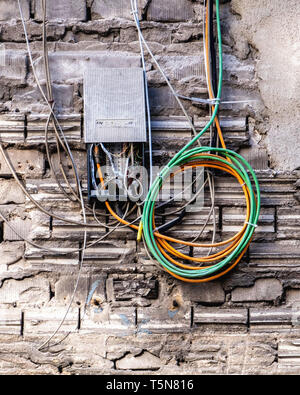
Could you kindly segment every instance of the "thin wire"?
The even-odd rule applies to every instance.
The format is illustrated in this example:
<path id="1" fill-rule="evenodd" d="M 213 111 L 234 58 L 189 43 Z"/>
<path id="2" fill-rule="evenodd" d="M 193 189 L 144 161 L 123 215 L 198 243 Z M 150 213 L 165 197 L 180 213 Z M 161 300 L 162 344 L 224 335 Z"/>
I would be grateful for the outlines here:
<path id="1" fill-rule="evenodd" d="M 184 114 L 187 119 L 192 130 L 196 136 L 197 132 L 188 114 L 183 105 L 176 92 L 162 68 L 156 58 L 149 46 L 142 33 L 138 17 L 136 13 L 136 11 L 134 7 L 132 7 L 132 11 L 139 34 L 141 39 L 152 59 L 156 65 L 174 96 Z"/>
<path id="2" fill-rule="evenodd" d="M 189 124 L 191 128 L 194 135 L 196 136 L 197 132 L 192 121 L 184 107 L 178 95 L 169 80 L 169 79 L 157 60 L 155 56 L 151 50 L 143 35 L 139 21 L 137 6 L 137 4 L 136 0 L 135 1 L 135 6 L 137 7 L 134 7 L 133 0 L 131 0 L 131 5 L 132 11 L 140 39 L 145 46 L 152 59 L 163 77 L 174 96 L 179 105 Z M 197 143 L 200 147 L 201 145 L 200 138 L 199 140 L 198 138 Z"/>
<path id="3" fill-rule="evenodd" d="M 153 182 L 153 153 L 152 134 L 151 113 L 149 97 L 149 89 L 148 85 L 147 72 L 145 60 L 145 56 L 143 46 L 142 38 L 140 32 L 141 29 L 138 29 L 139 42 L 143 69 L 144 73 L 145 91 L 146 104 L 147 116 L 148 126 L 149 146 L 149 150 L 150 182 L 151 186 Z M 137 0 L 131 0 L 131 5 L 133 12 L 134 18 L 136 23 L 140 28 L 140 22 L 139 17 Z"/>
<path id="4" fill-rule="evenodd" d="M 74 291 L 71 298 L 70 302 L 64 315 L 60 323 L 54 333 L 37 349 L 41 350 L 45 345 L 49 343 L 52 339 L 58 332 L 64 323 L 68 315 L 74 300 L 79 284 L 81 276 L 85 254 L 85 251 L 87 243 L 87 231 L 85 228 L 84 232 L 83 245 L 79 266 L 79 270 L 75 287 Z M 72 161 L 74 165 L 74 170 L 76 174 L 76 178 L 78 183 L 80 199 L 81 200 L 83 220 L 84 224 L 86 223 L 86 213 L 84 203 L 82 190 L 79 178 L 74 159 L 66 138 L 61 128 L 59 127 Z M 18 0 L 18 4 L 22 21 L 28 50 L 31 64 L 33 65 L 33 61 L 30 49 L 29 41 L 24 18 L 20 2 L 20 0 Z M 49 102 L 42 89 L 37 78 L 37 83 L 43 96 L 49 107 L 55 121 L 56 121 L 56 117 L 54 113 L 52 105 Z M 44 13 L 44 18 L 45 20 L 46 8 L 46 0 L 42 0 L 43 9 Z M 50 73 L 48 68 L 47 71 L 47 79 L 50 78 Z M 33 66 L 33 73 L 37 77 L 36 73 Z M 49 91 L 51 95 L 51 88 Z"/>
<path id="5" fill-rule="evenodd" d="M 50 347 L 49 342 L 54 338 L 61 328 L 68 314 L 68 312 L 64 315 L 64 319 L 54 333 L 42 344 L 38 347 L 38 351 L 42 351 L 48 343 L 48 347 Z M 58 342 L 51 346 L 55 346 L 59 344 L 63 341 L 72 333 L 78 329 L 78 325 L 73 331 L 68 332 L 68 333 L 62 340 Z M 120 223 L 118 223 L 115 228 L 108 232 L 102 239 L 103 240 L 109 236 L 111 234 L 120 226 Z M 84 315 L 81 317 L 80 322 L 83 322 L 84 319 L 86 314 L 86 309 L 87 303 L 86 301 L 84 308 Z M 77 291 L 77 288 L 74 295 L 74 298 L 73 296 L 69 305 L 69 311 L 74 301 L 75 296 Z M 78 288 L 78 283 L 77 286 Z"/>

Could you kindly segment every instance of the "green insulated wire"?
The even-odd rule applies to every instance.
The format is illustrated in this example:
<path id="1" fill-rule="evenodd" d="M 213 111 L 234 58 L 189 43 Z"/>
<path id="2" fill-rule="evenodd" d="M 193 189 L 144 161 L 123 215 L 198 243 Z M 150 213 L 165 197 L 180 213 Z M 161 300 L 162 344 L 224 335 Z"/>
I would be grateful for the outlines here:
<path id="1" fill-rule="evenodd" d="M 222 92 L 223 70 L 222 39 L 220 17 L 220 5 L 219 0 L 216 0 L 216 11 L 218 42 L 219 62 L 219 78 L 218 89 L 215 108 L 210 120 L 201 132 L 200 132 L 183 148 L 177 153 L 154 181 L 150 188 L 145 203 L 142 218 L 142 223 L 145 242 L 148 249 L 152 255 L 167 271 L 183 280 L 197 280 L 210 281 L 211 277 L 215 278 L 217 274 L 229 267 L 231 263 L 238 260 L 245 252 L 253 236 L 254 231 L 257 226 L 260 210 L 260 191 L 257 178 L 249 163 L 241 156 L 233 151 L 224 148 L 200 147 L 192 148 L 195 142 L 211 127 L 218 113 Z M 250 217 L 243 235 L 231 253 L 220 261 L 215 262 L 208 267 L 205 267 L 194 270 L 185 269 L 177 266 L 164 256 L 158 246 L 157 236 L 153 228 L 153 219 L 156 201 L 163 183 L 170 175 L 175 167 L 191 164 L 198 160 L 213 161 L 229 167 L 239 175 L 245 185 L 248 189 L 250 205 Z M 219 153 L 211 157 L 210 152 Z M 255 192 L 250 177 L 251 175 L 255 188 Z"/>

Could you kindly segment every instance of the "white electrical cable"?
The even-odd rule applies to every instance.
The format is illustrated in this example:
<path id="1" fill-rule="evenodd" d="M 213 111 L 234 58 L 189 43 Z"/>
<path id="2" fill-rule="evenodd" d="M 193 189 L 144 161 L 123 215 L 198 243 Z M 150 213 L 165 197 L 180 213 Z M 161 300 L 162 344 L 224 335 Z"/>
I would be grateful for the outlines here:
<path id="1" fill-rule="evenodd" d="M 18 1 L 18 5 L 22 22 L 28 54 L 33 73 L 38 87 L 43 98 L 47 104 L 49 108 L 53 118 L 62 136 L 70 158 L 74 167 L 75 174 L 79 190 L 79 195 L 81 203 L 82 208 L 83 222 L 85 226 L 87 222 L 86 217 L 86 212 L 84 203 L 83 194 L 78 173 L 76 165 L 71 151 L 67 140 L 61 127 L 53 110 L 53 107 L 48 100 L 42 88 L 35 70 L 34 64 L 31 51 L 30 46 L 29 40 L 22 8 L 19 0 Z M 58 332 L 64 323 L 66 318 L 68 315 L 72 305 L 78 288 L 84 261 L 85 252 L 87 245 L 87 231 L 85 227 L 84 234 L 83 245 L 81 257 L 79 265 L 79 271 L 74 291 L 67 309 L 65 314 L 60 323 L 58 327 L 54 332 L 39 348 L 39 351 L 46 346 L 54 337 Z M 43 0 L 43 8 L 46 9 L 46 0 Z"/>
<path id="2" fill-rule="evenodd" d="M 152 59 L 163 77 L 174 96 L 184 114 L 187 119 L 192 130 L 196 136 L 197 132 L 192 122 L 176 92 L 165 73 L 161 67 L 155 56 L 149 46 L 143 35 L 139 21 L 138 14 L 137 10 L 132 5 L 132 11 L 137 29 L 139 33 L 141 39 Z"/>
<path id="3" fill-rule="evenodd" d="M 141 29 L 138 29 L 139 42 L 140 46 L 142 65 L 144 73 L 145 93 L 146 104 L 147 116 L 148 127 L 149 145 L 149 149 L 150 183 L 150 187 L 153 182 L 153 153 L 152 134 L 151 113 L 149 97 L 149 90 L 147 76 L 147 72 L 144 52 L 142 38 L 140 32 Z M 132 11 L 136 24 L 140 27 L 138 8 L 137 0 L 131 0 L 131 5 Z"/>

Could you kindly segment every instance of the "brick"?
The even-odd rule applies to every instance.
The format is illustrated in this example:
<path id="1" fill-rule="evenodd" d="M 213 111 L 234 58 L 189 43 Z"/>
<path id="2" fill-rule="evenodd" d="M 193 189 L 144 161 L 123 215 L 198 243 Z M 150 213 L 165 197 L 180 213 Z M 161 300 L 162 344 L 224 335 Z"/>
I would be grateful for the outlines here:
<path id="1" fill-rule="evenodd" d="M 225 302 L 225 293 L 222 286 L 219 282 L 209 282 L 211 283 L 206 283 L 194 285 L 190 284 L 182 284 L 181 286 L 182 290 L 182 294 L 184 298 L 192 301 L 207 304 L 221 304 Z"/>
<path id="2" fill-rule="evenodd" d="M 292 305 L 296 303 L 299 304 L 300 302 L 300 289 L 290 289 L 286 291 L 286 301 L 287 305 Z"/>
<path id="3" fill-rule="evenodd" d="M 114 308 L 110 308 L 106 303 L 102 306 L 95 306 L 88 311 L 86 317 L 82 323 L 82 330 L 84 333 L 88 333 L 96 331 L 100 331 L 103 333 L 112 335 L 112 334 L 120 336 L 128 336 L 133 335 L 136 331 L 136 313 L 135 308 L 130 307 Z"/>
<path id="4" fill-rule="evenodd" d="M 0 309 L 0 335 L 21 335 L 21 310 L 17 309 Z"/>
<path id="5" fill-rule="evenodd" d="M 119 272 L 126 271 L 130 268 L 133 270 L 135 269 L 134 261 L 136 245 L 135 242 L 128 241 L 126 244 L 121 241 L 116 241 L 113 240 L 109 241 L 103 241 L 100 246 L 92 247 L 86 251 L 85 256 L 85 265 L 96 265 L 98 268 L 100 263 L 102 272 L 104 272 L 110 269 L 111 270 L 117 267 Z"/>
<path id="6" fill-rule="evenodd" d="M 194 14 L 193 13 L 193 7 L 190 1 L 184 0 L 152 0 L 149 7 L 147 15 L 147 19 L 149 20 L 163 22 L 176 22 L 187 21 L 193 18 Z"/>
<path id="7" fill-rule="evenodd" d="M 24 310 L 24 314 L 25 318 L 24 323 L 24 336 L 41 335 L 52 335 L 57 328 L 64 316 L 66 312 L 66 308 L 57 306 L 53 307 L 47 307 L 43 306 L 42 308 L 33 307 L 29 307 Z M 77 328 L 78 324 L 78 308 L 71 308 L 65 320 L 64 325 L 60 329 L 60 333 L 66 334 L 72 332 Z M 39 336 L 39 344 L 41 343 Z"/>
<path id="8" fill-rule="evenodd" d="M 4 21 L 12 19 L 20 19 L 20 15 L 17 0 L 1 0 L 0 7 L 0 21 Z M 22 10 L 25 20 L 28 20 L 30 17 L 30 1 L 28 0 L 21 0 L 21 4 Z"/>
<path id="9" fill-rule="evenodd" d="M 27 72 L 27 55 L 25 51 L 13 50 L 15 51 L 5 49 L 4 63 L 2 66 L 0 63 L 0 76 L 2 83 L 5 81 L 12 85 L 24 85 L 25 83 Z"/>
<path id="10" fill-rule="evenodd" d="M 280 207 L 277 212 L 278 234 L 279 239 L 287 239 L 291 238 L 295 239 L 299 239 L 300 237 L 299 225 L 300 207 Z"/>
<path id="11" fill-rule="evenodd" d="M 46 248 L 53 249 L 55 250 L 53 252 L 49 251 L 45 251 L 38 248 L 32 246 L 26 243 L 26 247 L 24 257 L 29 265 L 37 270 L 46 270 L 51 272 L 56 270 L 63 271 L 70 271 L 70 269 L 78 268 L 79 260 L 78 252 L 73 252 L 78 250 L 78 242 L 68 242 L 64 241 L 56 241 L 55 244 L 51 241 L 41 241 L 37 244 Z"/>
<path id="12" fill-rule="evenodd" d="M 1 264 L 9 266 L 14 264 L 21 260 L 24 254 L 24 243 L 22 242 L 13 242 L 15 243 L 7 242 L 2 242 L 0 245 Z"/>
<path id="13" fill-rule="evenodd" d="M 288 240 L 286 241 L 277 241 L 270 243 L 252 243 L 249 248 L 250 256 L 250 261 L 249 266 L 252 268 L 261 272 L 270 272 L 270 270 L 275 270 L 280 272 L 292 269 L 296 271 L 299 266 L 300 258 L 300 254 L 298 246 L 300 241 L 296 240 Z"/>
<path id="14" fill-rule="evenodd" d="M 45 125 L 49 115 L 43 114 L 30 114 L 27 118 L 27 137 L 26 142 L 30 144 L 37 143 L 45 143 Z M 58 116 L 58 120 L 63 131 L 69 143 L 81 142 L 81 114 L 64 114 Z M 56 142 L 54 130 L 52 124 L 49 127 L 49 133 L 48 140 L 50 144 Z"/>
<path id="15" fill-rule="evenodd" d="M 186 332 L 190 330 L 191 320 L 191 313 L 189 308 L 184 306 L 175 307 L 166 305 L 168 303 L 164 303 L 164 305 L 158 307 L 142 308 L 138 308 L 138 332 L 142 334 L 143 333 L 149 334 L 156 333 L 174 333 L 178 332 L 182 333 Z"/>
<path id="16" fill-rule="evenodd" d="M 96 306 L 101 306 L 106 299 L 105 294 L 105 277 L 101 275 L 95 276 L 88 276 L 84 275 L 80 277 L 80 278 L 75 298 L 75 303 L 79 304 L 85 304 L 85 303 Z M 78 276 L 74 275 L 70 275 L 66 276 L 62 276 L 59 280 L 55 285 L 55 299 L 60 303 L 69 303 L 74 291 Z"/>
<path id="17" fill-rule="evenodd" d="M 51 238 L 50 221 L 51 223 L 50 217 L 37 209 L 33 209 L 35 210 L 31 210 L 29 216 L 27 224 L 28 227 L 29 237 L 32 240 L 47 240 Z M 26 222 L 25 224 L 25 230 L 26 228 Z"/>
<path id="18" fill-rule="evenodd" d="M 131 12 L 131 8 L 130 1 L 124 0 L 114 0 L 113 2 L 109 0 L 103 0 L 101 1 L 94 1 L 91 8 L 92 14 L 92 19 L 104 18 L 106 19 L 121 18 L 125 18 L 133 21 L 133 16 Z M 146 5 L 147 0 L 138 0 L 139 10 L 141 15 L 142 6 Z"/>
<path id="19" fill-rule="evenodd" d="M 31 86 L 32 82 L 30 78 L 29 83 L 31 85 L 21 90 L 18 90 L 13 97 L 13 107 L 18 109 L 23 112 L 27 112 L 31 114 L 40 113 L 44 112 L 47 116 L 47 120 L 49 115 L 49 108 L 44 101 L 40 91 L 36 85 Z M 76 111 L 74 108 L 77 103 L 81 103 L 80 99 L 75 95 L 75 87 L 72 85 L 56 84 L 52 84 L 53 97 L 55 102 L 55 110 L 56 114 L 65 113 L 70 113 L 70 118 L 72 113 Z M 41 81 L 41 86 L 45 93 L 46 90 L 44 81 Z M 45 133 L 46 118 L 44 124 L 44 128 L 43 132 Z"/>
<path id="20" fill-rule="evenodd" d="M 14 304 L 12 303 L 34 305 L 48 302 L 50 299 L 50 286 L 48 281 L 43 279 L 33 278 L 29 278 L 21 281 L 11 280 L 6 280 L 0 289 L 0 303 L 5 304 Z"/>
<path id="21" fill-rule="evenodd" d="M 182 223 L 170 230 L 169 235 L 172 237 L 183 240 L 191 240 L 198 236 L 209 216 L 210 208 L 202 207 L 203 205 L 204 196 L 198 196 L 197 203 L 195 203 L 193 207 L 191 212 L 187 212 Z M 207 226 L 201 236 L 201 240 L 211 238 L 212 233 L 214 224 L 213 215 L 211 215 L 208 222 Z M 218 223 L 219 225 L 219 210 L 216 206 L 215 213 L 216 229 L 219 230 Z M 189 197 L 190 190 L 186 190 L 186 201 L 189 201 L 192 197 L 192 193 Z M 201 185 L 202 178 L 200 177 L 198 181 L 197 188 Z M 192 177 L 191 180 L 187 179 L 186 183 L 188 186 L 192 181 Z M 167 217 L 171 220 L 177 218 L 174 216 Z M 207 254 L 207 249 L 203 249 L 203 254 Z M 180 190 L 178 187 L 178 191 L 181 192 L 182 188 L 180 184 Z M 197 250 L 200 254 L 201 249 Z M 176 189 L 174 193 L 176 196 Z"/>
<path id="22" fill-rule="evenodd" d="M 25 124 L 25 115 L 14 113 L 16 114 L 0 114 L 0 137 L 2 142 L 10 142 L 8 143 L 20 142 L 20 143 L 24 142 Z M 1 164 L 3 159 L 1 155 Z"/>
<path id="23" fill-rule="evenodd" d="M 145 277 L 145 275 L 135 275 L 127 274 L 125 275 L 113 275 L 112 281 L 113 291 L 113 299 L 116 301 L 131 301 L 136 302 L 139 298 L 148 299 L 158 299 L 158 282 L 155 278 L 151 277 Z"/>
<path id="24" fill-rule="evenodd" d="M 158 357 L 152 354 L 147 351 L 145 351 L 140 355 L 136 356 L 129 354 L 124 357 L 116 362 L 116 368 L 119 370 L 157 370 L 162 366 L 162 362 L 161 361 Z"/>
<path id="25" fill-rule="evenodd" d="M 248 161 L 254 170 L 264 170 L 268 169 L 268 156 L 266 150 L 256 147 L 252 147 L 247 149 L 241 150 L 240 154 Z"/>
<path id="26" fill-rule="evenodd" d="M 16 171 L 18 175 L 24 175 L 31 178 L 39 178 L 43 176 L 45 168 L 44 154 L 36 150 L 26 150 L 8 149 L 7 154 L 10 159 L 10 161 Z M 0 162 L 0 176 L 10 176 L 11 174 L 10 170 L 7 165 L 3 157 L 1 155 Z"/>
<path id="27" fill-rule="evenodd" d="M 221 125 L 225 141 L 228 146 L 235 150 L 245 146 L 249 146 L 249 133 L 247 129 L 247 119 L 244 117 L 220 117 L 220 125 Z M 202 130 L 206 125 L 209 120 L 208 118 L 202 117 L 201 118 L 196 115 L 194 118 L 195 127 Z M 209 135 L 204 134 L 203 139 L 203 143 L 209 145 L 210 143 L 209 139 Z"/>
<path id="28" fill-rule="evenodd" d="M 186 81 L 193 78 L 199 78 L 204 77 L 205 73 L 204 64 L 202 55 L 198 56 L 175 56 L 169 55 L 167 56 L 160 56 L 160 62 L 161 66 L 169 78 L 174 81 L 178 81 L 182 80 Z M 160 80 L 159 73 L 158 75 Z"/>
<path id="29" fill-rule="evenodd" d="M 25 198 L 24 194 L 20 188 L 15 181 L 9 180 L 0 180 L 0 204 L 3 205 L 12 203 L 17 204 L 21 204 L 25 203 Z"/>
<path id="30" fill-rule="evenodd" d="M 218 309 L 218 310 L 210 308 L 205 309 L 197 306 L 194 310 L 194 323 L 197 324 L 243 324 L 243 325 L 247 324 L 248 320 L 247 309 Z"/>
<path id="31" fill-rule="evenodd" d="M 15 218 L 17 219 L 13 219 L 9 220 L 9 226 L 6 222 L 4 225 L 3 238 L 6 241 L 19 241 L 23 239 L 24 238 L 30 238 L 29 236 L 32 229 L 32 223 L 30 219 Z M 13 229 L 15 229 L 17 233 L 15 233 Z"/>
<path id="32" fill-rule="evenodd" d="M 239 84 L 243 86 L 245 84 L 251 84 L 255 77 L 255 67 L 254 63 L 250 60 L 244 60 L 242 61 L 232 54 L 228 54 L 224 53 L 223 60 L 224 58 L 224 70 L 223 74 L 224 78 L 224 81 L 231 81 L 235 79 L 239 81 Z"/>
<path id="33" fill-rule="evenodd" d="M 279 369 L 286 368 L 292 369 L 296 371 L 297 372 L 299 372 L 300 366 L 300 341 L 297 339 L 293 339 L 287 340 L 283 339 L 279 341 L 278 350 L 279 365 Z"/>
<path id="34" fill-rule="evenodd" d="M 261 325 L 266 325 L 275 324 L 279 326 L 287 324 L 292 324 L 294 311 L 290 308 L 270 308 L 268 309 L 250 309 L 250 324 Z"/>
<path id="35" fill-rule="evenodd" d="M 87 155 L 86 151 L 81 151 L 75 150 L 77 151 L 72 152 L 73 156 L 77 169 L 80 178 L 85 178 L 87 175 Z M 74 177 L 74 173 L 72 168 L 71 170 L 70 160 L 67 156 L 65 152 L 62 152 L 61 155 L 62 164 L 67 175 L 69 175 Z M 60 173 L 58 158 L 58 155 L 59 154 L 56 153 L 52 154 L 52 158 L 53 166 L 58 175 Z"/>
<path id="36" fill-rule="evenodd" d="M 261 173 L 257 172 L 259 182 L 262 196 L 262 207 L 286 206 L 295 205 L 295 196 L 296 189 L 295 182 L 295 178 L 284 176 L 276 178 L 272 178 L 271 175 L 267 176 L 265 171 Z M 245 203 L 245 199 L 240 186 L 234 178 L 222 177 L 215 177 L 216 185 L 216 205 L 227 206 L 229 207 L 236 206 L 244 207 Z"/>
<path id="37" fill-rule="evenodd" d="M 66 83 L 70 81 L 78 80 L 82 81 L 85 70 L 89 68 L 113 67 L 117 68 L 124 67 L 140 67 L 140 56 L 135 56 L 128 53 L 120 53 L 116 52 L 112 53 L 104 52 L 100 53 L 95 51 L 60 51 L 49 54 L 50 67 L 53 81 L 58 82 Z M 44 79 L 44 68 L 43 59 L 39 58 L 36 65 L 37 74 L 40 79 Z"/>
<path id="38" fill-rule="evenodd" d="M 85 0 L 65 0 L 62 2 L 58 2 L 54 0 L 47 0 L 47 19 L 51 21 L 60 20 L 67 20 L 86 21 L 86 4 Z M 42 20 L 43 18 L 42 1 L 35 1 L 35 19 Z"/>
<path id="39" fill-rule="evenodd" d="M 254 286 L 250 288 L 236 288 L 232 293 L 232 302 L 249 302 L 270 301 L 275 301 L 282 296 L 283 289 L 282 285 L 280 281 L 276 279 L 260 279 L 256 281 Z"/>

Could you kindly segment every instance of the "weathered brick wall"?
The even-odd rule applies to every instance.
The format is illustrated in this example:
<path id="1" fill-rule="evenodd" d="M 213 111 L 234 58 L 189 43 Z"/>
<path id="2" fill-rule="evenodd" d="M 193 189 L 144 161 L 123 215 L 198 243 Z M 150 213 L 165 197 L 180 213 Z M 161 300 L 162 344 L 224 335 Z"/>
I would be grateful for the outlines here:
<path id="1" fill-rule="evenodd" d="M 4 223 L 0 223 L 0 373 L 127 373 L 152 372 L 180 374 L 195 373 L 300 373 L 300 272 L 299 140 L 293 119 L 297 98 L 294 90 L 289 91 L 291 79 L 298 83 L 296 68 L 299 51 L 295 37 L 283 41 L 295 24 L 300 3 L 290 0 L 282 11 L 281 1 L 233 0 L 222 2 L 222 25 L 224 37 L 224 100 L 250 100 L 245 104 L 223 104 L 221 119 L 227 144 L 246 156 L 257 171 L 262 191 L 262 216 L 253 243 L 240 267 L 220 281 L 194 286 L 177 282 L 154 266 L 129 230 L 118 230 L 101 244 L 87 250 L 78 292 L 69 315 L 50 349 L 42 353 L 36 349 L 57 327 L 65 312 L 76 282 L 80 254 L 60 255 L 42 252 L 25 243 Z M 82 140 L 83 101 L 82 96 L 82 77 L 85 66 L 140 66 L 137 35 L 127 0 L 48 0 L 50 64 L 57 108 L 78 165 L 80 176 L 86 190 L 85 146 Z M 0 134 L 18 174 L 37 201 L 49 209 L 73 219 L 82 220 L 78 205 L 69 202 L 61 193 L 51 175 L 45 154 L 44 129 L 48 111 L 37 90 L 28 60 L 22 27 L 15 0 L 0 0 L 0 42 L 5 47 L 5 65 L 0 64 Z M 207 96 L 202 53 L 203 2 L 194 0 L 140 0 L 140 9 L 144 34 L 177 90 L 183 94 Z M 82 247 L 83 229 L 69 225 L 40 213 L 26 198 L 13 180 L 2 156 L 0 162 L 0 209 L 23 236 L 52 248 L 78 248 Z M 173 98 L 151 61 L 147 58 L 154 131 L 154 154 L 157 164 L 165 161 L 191 138 L 191 132 Z M 236 184 L 228 178 L 220 177 L 216 180 L 218 238 L 227 237 L 243 225 L 244 202 Z M 38 76 L 45 83 L 42 55 L 41 5 L 39 0 L 21 0 Z M 191 238 L 203 222 L 203 214 L 187 218 L 185 226 L 173 230 L 175 235 Z M 186 103 L 197 129 L 203 126 L 207 118 L 207 109 Z M 106 231 L 100 228 L 88 232 L 88 240 L 93 241 Z M 291 58 L 282 58 L 280 50 L 282 43 L 291 50 Z M 280 67 L 290 69 L 290 78 L 283 89 L 285 79 Z M 274 43 L 270 48 L 265 42 L 267 37 Z M 204 236 L 211 237 L 212 224 Z M 83 308 L 89 294 L 88 308 Z M 279 25 L 284 11 L 285 21 Z"/>

